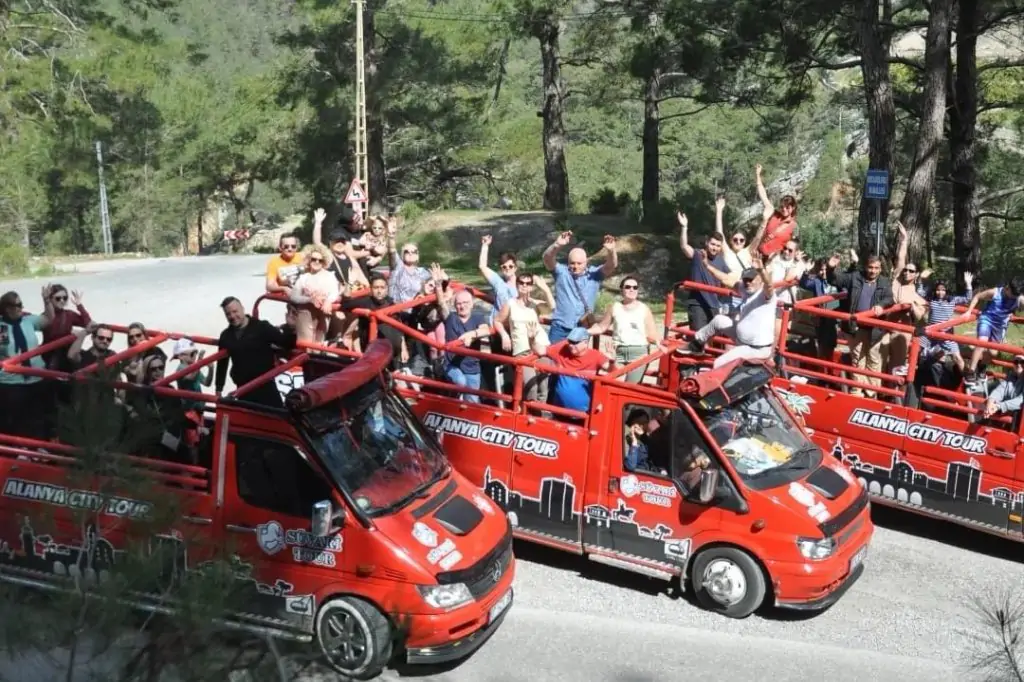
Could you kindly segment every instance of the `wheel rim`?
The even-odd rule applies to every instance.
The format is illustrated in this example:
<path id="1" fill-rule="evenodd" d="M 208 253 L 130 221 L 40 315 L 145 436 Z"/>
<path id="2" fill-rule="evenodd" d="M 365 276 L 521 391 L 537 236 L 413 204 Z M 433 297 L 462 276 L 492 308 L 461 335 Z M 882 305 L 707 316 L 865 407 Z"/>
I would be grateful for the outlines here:
<path id="1" fill-rule="evenodd" d="M 369 638 L 362 625 L 353 615 L 342 610 L 334 610 L 324 619 L 321 640 L 324 653 L 333 665 L 348 670 L 356 670 L 363 666 L 370 647 Z"/>
<path id="2" fill-rule="evenodd" d="M 742 569 L 736 563 L 724 558 L 716 558 L 707 565 L 702 578 L 702 584 L 706 592 L 718 603 L 724 606 L 732 606 L 739 602 L 747 595 L 747 579 Z"/>

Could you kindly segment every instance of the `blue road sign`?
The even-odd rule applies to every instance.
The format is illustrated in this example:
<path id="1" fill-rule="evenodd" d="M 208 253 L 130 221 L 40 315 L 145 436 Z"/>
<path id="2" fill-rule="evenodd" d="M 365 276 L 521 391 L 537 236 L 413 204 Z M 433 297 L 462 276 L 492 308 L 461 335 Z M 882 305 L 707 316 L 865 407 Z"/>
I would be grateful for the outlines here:
<path id="1" fill-rule="evenodd" d="M 887 170 L 868 169 L 867 173 L 865 191 L 865 197 L 870 199 L 885 200 L 889 198 L 889 174 Z"/>

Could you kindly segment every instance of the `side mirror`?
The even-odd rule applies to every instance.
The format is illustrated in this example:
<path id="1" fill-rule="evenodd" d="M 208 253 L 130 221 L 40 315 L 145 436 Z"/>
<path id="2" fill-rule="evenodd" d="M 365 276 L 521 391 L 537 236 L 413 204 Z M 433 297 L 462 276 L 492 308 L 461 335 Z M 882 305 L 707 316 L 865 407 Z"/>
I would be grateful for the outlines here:
<path id="1" fill-rule="evenodd" d="M 344 527 L 345 517 L 345 513 L 344 509 L 334 510 L 330 500 L 324 500 L 314 504 L 312 513 L 311 524 L 311 532 L 314 537 L 326 537 L 340 530 Z"/>
<path id="2" fill-rule="evenodd" d="M 708 504 L 714 500 L 717 491 L 719 476 L 719 471 L 714 469 L 706 469 L 701 472 L 698 493 L 698 501 L 703 504 Z"/>

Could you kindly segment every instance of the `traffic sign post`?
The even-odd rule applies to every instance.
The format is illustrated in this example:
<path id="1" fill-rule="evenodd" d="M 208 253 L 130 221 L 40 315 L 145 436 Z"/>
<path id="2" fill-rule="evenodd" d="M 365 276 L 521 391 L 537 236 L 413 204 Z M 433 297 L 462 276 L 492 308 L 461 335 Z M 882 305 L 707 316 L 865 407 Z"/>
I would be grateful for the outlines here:
<path id="1" fill-rule="evenodd" d="M 367 200 L 366 194 L 358 178 L 354 178 L 351 182 L 343 202 L 352 205 L 354 209 L 356 204 L 365 204 Z"/>
<path id="2" fill-rule="evenodd" d="M 882 228 L 882 202 L 889 199 L 890 184 L 888 171 L 880 169 L 869 169 L 867 173 L 864 197 L 874 201 L 875 209 L 875 222 L 874 226 L 876 234 L 876 256 L 880 255 L 883 229 Z"/>

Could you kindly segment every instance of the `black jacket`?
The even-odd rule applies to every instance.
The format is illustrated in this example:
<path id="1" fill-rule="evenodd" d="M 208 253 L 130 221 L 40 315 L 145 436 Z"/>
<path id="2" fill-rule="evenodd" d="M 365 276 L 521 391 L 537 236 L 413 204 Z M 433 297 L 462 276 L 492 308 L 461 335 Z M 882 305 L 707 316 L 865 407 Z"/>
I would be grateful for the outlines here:
<path id="1" fill-rule="evenodd" d="M 848 313 L 856 311 L 856 306 L 865 283 L 865 277 L 862 271 L 852 271 L 837 273 L 831 269 L 827 273 L 828 281 L 839 289 L 848 293 L 846 299 L 841 301 L 839 310 Z M 894 302 L 891 279 L 880 275 L 876 280 L 875 290 L 871 300 L 871 306 L 891 307 Z M 877 343 L 887 331 L 878 327 L 873 327 L 871 343 Z M 845 320 L 842 324 L 844 330 L 848 333 L 856 333 L 857 329 L 854 323 Z"/>

